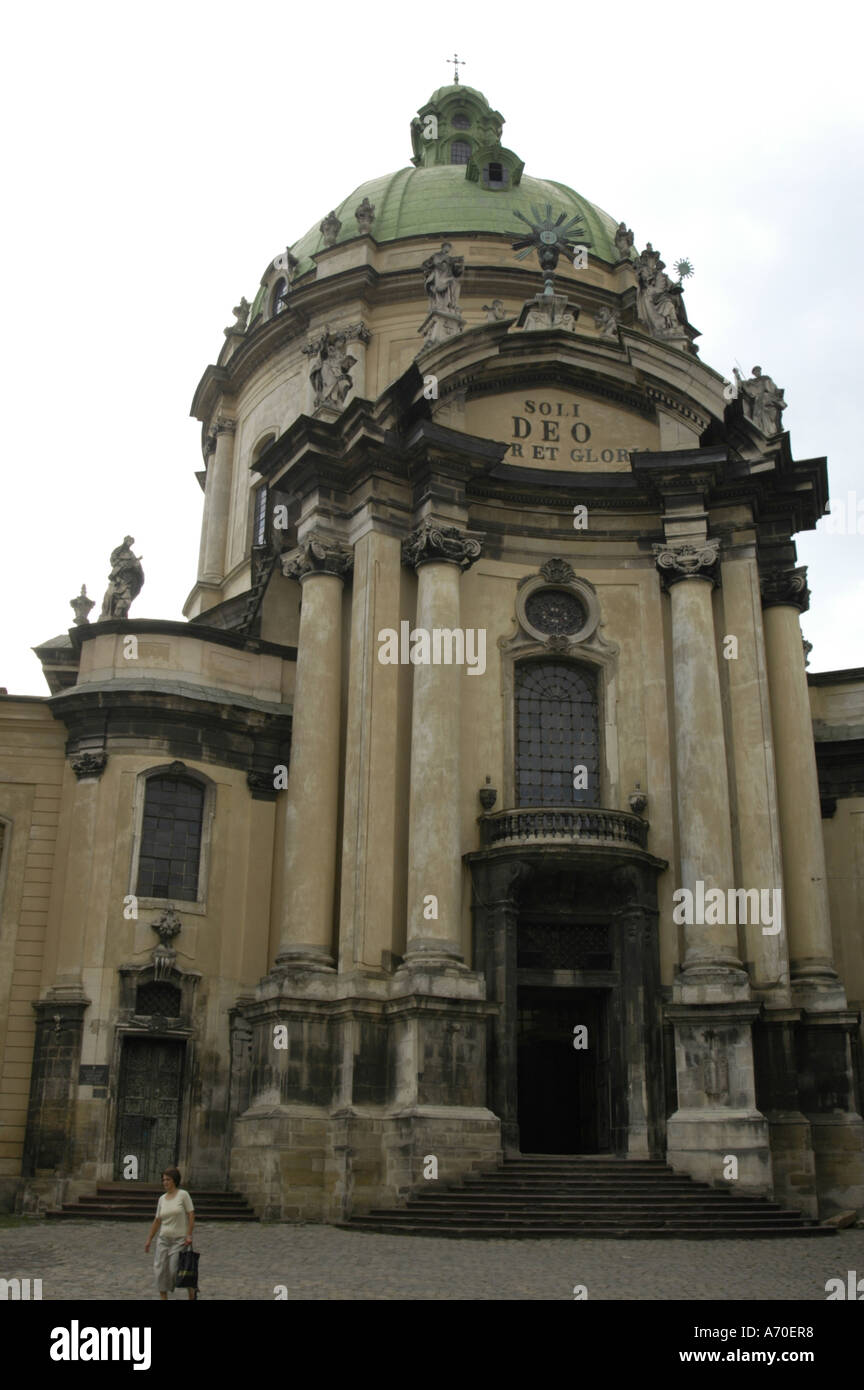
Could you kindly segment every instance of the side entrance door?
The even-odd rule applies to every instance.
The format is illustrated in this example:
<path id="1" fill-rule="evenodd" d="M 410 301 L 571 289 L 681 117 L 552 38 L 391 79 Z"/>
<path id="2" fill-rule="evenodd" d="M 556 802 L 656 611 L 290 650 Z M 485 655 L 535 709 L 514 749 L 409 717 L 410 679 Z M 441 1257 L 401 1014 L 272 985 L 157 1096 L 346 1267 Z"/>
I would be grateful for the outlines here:
<path id="1" fill-rule="evenodd" d="M 181 1097 L 185 1044 L 177 1041 L 127 1037 L 123 1044 L 118 1112 L 117 1143 L 115 1158 L 115 1178 L 122 1179 L 125 1159 L 132 1154 L 138 1159 L 138 1181 L 158 1182 L 164 1169 L 177 1165 Z"/>

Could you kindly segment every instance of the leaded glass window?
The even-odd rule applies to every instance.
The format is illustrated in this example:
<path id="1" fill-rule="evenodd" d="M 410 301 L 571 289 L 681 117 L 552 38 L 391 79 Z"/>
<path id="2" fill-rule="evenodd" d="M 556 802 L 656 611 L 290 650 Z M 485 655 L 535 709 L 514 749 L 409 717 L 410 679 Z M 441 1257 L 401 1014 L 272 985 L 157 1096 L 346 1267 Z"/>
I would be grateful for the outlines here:
<path id="1" fill-rule="evenodd" d="M 516 790 L 518 806 L 595 806 L 599 804 L 599 742 L 596 674 L 588 668 L 569 663 L 543 660 L 522 662 L 516 668 Z M 574 787 L 574 770 L 584 766 L 586 775 L 577 778 L 584 786 Z"/>
<path id="2" fill-rule="evenodd" d="M 468 164 L 471 152 L 471 147 L 469 142 L 462 140 L 453 140 L 451 143 L 451 164 Z"/>
<path id="3" fill-rule="evenodd" d="M 197 901 L 204 799 L 204 789 L 199 783 L 183 778 L 164 776 L 148 778 L 143 816 L 137 892 L 140 897 Z"/>

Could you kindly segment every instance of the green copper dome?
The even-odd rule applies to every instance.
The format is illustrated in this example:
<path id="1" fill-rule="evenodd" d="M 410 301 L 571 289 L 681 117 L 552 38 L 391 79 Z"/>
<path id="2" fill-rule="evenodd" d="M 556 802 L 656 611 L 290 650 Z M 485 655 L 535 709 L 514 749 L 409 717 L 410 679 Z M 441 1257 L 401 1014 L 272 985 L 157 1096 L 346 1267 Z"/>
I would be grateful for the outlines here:
<path id="1" fill-rule="evenodd" d="M 333 244 L 337 246 L 360 235 L 354 212 L 365 197 L 376 207 L 370 235 L 379 243 L 432 234 L 444 237 L 470 233 L 518 234 L 520 223 L 513 215 L 517 210 L 529 217 L 532 203 L 543 215 L 548 202 L 555 218 L 563 211 L 568 219 L 579 214 L 584 222 L 576 228 L 590 240 L 590 253 L 611 265 L 620 259 L 614 244 L 616 220 L 561 182 L 522 176 L 522 160 L 499 143 L 504 120 L 477 90 L 459 83 L 438 89 L 411 122 L 415 166 L 363 183 L 333 208 L 342 225 Z M 290 248 L 298 260 L 297 278 L 313 268 L 312 255 L 325 249 L 324 238 L 317 225 Z M 489 161 L 504 170 L 503 185 L 489 186 Z M 452 162 L 454 142 L 463 141 L 462 162 Z"/>

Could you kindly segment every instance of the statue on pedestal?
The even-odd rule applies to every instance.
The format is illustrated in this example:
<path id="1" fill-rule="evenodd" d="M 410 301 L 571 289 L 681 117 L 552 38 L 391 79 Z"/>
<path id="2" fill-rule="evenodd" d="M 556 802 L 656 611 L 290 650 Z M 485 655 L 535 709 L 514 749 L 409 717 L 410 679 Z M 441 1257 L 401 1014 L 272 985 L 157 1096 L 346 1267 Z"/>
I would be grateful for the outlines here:
<path id="1" fill-rule="evenodd" d="M 777 387 L 771 378 L 762 374 L 761 366 L 754 366 L 752 370 L 753 376 L 745 382 L 736 367 L 734 373 L 746 417 L 766 436 L 777 434 L 782 428 L 781 416 L 787 405 L 784 399 L 784 390 Z"/>
<path id="2" fill-rule="evenodd" d="M 135 557 L 131 549 L 135 538 L 126 535 L 121 546 L 114 549 L 110 557 L 111 569 L 99 621 L 127 617 L 130 605 L 142 588 L 144 580 L 141 557 Z"/>
<path id="3" fill-rule="evenodd" d="M 424 338 L 424 349 L 462 332 L 464 324 L 458 304 L 461 287 L 460 281 L 464 268 L 464 256 L 452 256 L 452 243 L 444 242 L 439 250 L 423 262 L 421 268 L 424 275 L 424 287 L 429 298 L 429 307 L 427 315 L 418 331 Z"/>
<path id="4" fill-rule="evenodd" d="M 458 302 L 461 286 L 459 282 L 464 270 L 464 257 L 451 255 L 452 243 L 444 242 L 439 250 L 422 263 L 422 269 L 425 274 L 424 287 L 429 297 L 429 312 L 440 311 L 454 313 L 458 312 Z"/>

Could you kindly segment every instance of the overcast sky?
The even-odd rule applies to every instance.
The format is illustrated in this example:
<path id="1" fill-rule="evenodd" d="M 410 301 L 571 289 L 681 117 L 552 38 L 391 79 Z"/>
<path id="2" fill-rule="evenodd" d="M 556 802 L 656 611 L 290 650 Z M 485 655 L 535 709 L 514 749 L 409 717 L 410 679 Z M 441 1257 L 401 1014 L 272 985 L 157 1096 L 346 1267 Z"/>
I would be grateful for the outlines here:
<path id="1" fill-rule="evenodd" d="M 817 5 L 672 3 L 557 6 L 548 24 L 541 9 L 469 3 L 452 8 L 379 0 L 375 4 L 179 1 L 141 5 L 47 3 L 6 7 L 2 27 L 5 216 L 2 221 L 4 441 L 0 552 L 3 610 L 0 683 L 12 693 L 48 693 L 31 647 L 71 627 L 70 600 L 85 582 L 99 614 L 111 550 L 132 533 L 147 579 L 132 616 L 177 620 L 196 575 L 202 506 L 200 426 L 188 416 L 193 391 L 206 365 L 215 360 L 241 294 L 252 300 L 267 262 L 362 182 L 410 163 L 409 121 L 433 90 L 453 79 L 446 60 L 458 47 L 464 81 L 480 89 L 506 119 L 504 142 L 525 161 L 527 174 L 563 181 L 633 228 L 640 249 L 649 239 L 669 264 L 686 255 L 696 267 L 685 297 L 703 360 L 727 376 L 758 363 L 785 391 L 794 457 L 827 456 L 834 509 L 855 492 L 861 528 L 828 535 L 826 522 L 797 541 L 814 599 L 803 621 L 814 671 L 864 665 L 864 516 L 861 258 L 862 93 L 860 8 L 830 0 Z"/>

